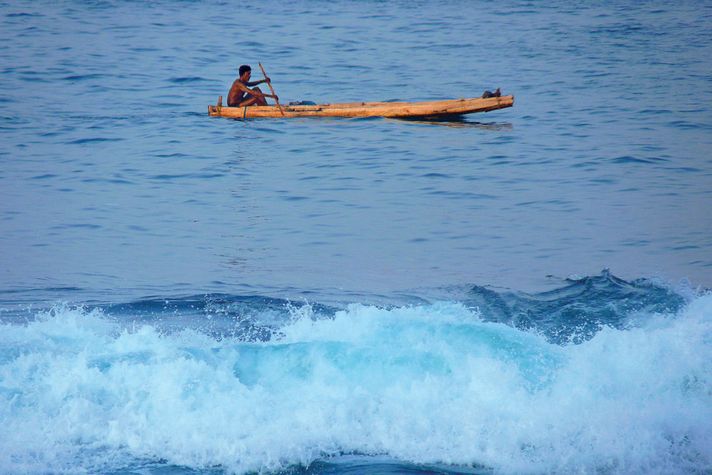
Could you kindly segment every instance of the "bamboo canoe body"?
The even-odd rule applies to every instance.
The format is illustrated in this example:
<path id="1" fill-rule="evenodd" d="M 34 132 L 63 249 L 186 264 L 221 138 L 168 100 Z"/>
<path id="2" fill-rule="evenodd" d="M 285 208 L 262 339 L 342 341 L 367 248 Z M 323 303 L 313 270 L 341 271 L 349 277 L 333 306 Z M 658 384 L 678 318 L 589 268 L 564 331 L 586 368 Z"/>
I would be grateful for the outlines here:
<path id="1" fill-rule="evenodd" d="M 488 98 L 469 98 L 438 101 L 416 102 L 368 102 L 307 105 L 283 105 L 284 116 L 277 106 L 224 107 L 219 104 L 208 106 L 209 116 L 241 119 L 252 118 L 279 118 L 316 117 L 366 117 L 413 118 L 428 117 L 439 118 L 479 112 L 485 112 L 514 106 L 514 95 Z"/>

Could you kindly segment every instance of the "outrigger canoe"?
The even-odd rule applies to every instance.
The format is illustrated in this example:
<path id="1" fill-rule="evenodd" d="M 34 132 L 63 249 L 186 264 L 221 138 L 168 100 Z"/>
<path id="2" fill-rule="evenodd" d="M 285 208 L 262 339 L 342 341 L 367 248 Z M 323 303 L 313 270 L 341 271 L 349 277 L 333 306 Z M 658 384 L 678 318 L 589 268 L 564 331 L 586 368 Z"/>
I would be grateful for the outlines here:
<path id="1" fill-rule="evenodd" d="M 306 105 L 284 105 L 280 108 L 275 105 L 265 106 L 227 107 L 221 106 L 222 98 L 218 99 L 218 104 L 208 106 L 209 116 L 241 119 L 254 118 L 286 118 L 309 117 L 378 117 L 401 118 L 443 118 L 479 112 L 485 112 L 514 106 L 514 96 L 506 96 L 486 98 L 468 98 L 438 101 L 416 102 L 367 102 Z"/>

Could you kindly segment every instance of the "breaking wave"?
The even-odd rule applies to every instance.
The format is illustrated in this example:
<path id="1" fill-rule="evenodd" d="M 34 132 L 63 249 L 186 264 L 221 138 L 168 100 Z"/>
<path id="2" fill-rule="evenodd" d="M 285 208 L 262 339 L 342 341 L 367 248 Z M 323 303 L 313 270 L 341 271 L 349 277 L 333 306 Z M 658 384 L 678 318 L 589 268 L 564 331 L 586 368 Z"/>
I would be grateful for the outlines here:
<path id="1" fill-rule="evenodd" d="M 569 282 L 559 290 L 535 295 L 490 292 L 475 286 L 466 300 L 394 307 L 354 304 L 339 308 L 255 297 L 215 296 L 149 300 L 94 308 L 59 306 L 35 314 L 25 323 L 3 323 L 0 334 L 0 472 L 104 472 L 178 467 L 214 472 L 287 471 L 291 473 L 327 473 L 333 465 L 356 466 L 359 473 L 425 471 L 527 473 L 580 471 L 610 473 L 704 471 L 712 469 L 712 295 L 683 296 L 649 282 L 626 282 L 605 274 Z"/>

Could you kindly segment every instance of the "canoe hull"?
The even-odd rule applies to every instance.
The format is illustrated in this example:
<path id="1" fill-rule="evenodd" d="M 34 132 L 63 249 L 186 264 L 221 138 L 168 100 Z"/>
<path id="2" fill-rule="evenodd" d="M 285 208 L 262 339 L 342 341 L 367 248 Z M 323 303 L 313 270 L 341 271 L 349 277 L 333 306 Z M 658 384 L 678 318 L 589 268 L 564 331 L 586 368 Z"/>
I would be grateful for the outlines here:
<path id="1" fill-rule="evenodd" d="M 479 112 L 485 112 L 514 106 L 514 96 L 504 96 L 489 98 L 470 98 L 439 101 L 415 102 L 372 102 L 282 106 L 284 116 L 276 106 L 224 107 L 217 105 L 212 105 L 207 108 L 210 116 L 242 119 L 251 118 L 287 118 L 310 117 L 384 117 L 397 118 L 420 117 L 439 117 L 454 116 Z"/>

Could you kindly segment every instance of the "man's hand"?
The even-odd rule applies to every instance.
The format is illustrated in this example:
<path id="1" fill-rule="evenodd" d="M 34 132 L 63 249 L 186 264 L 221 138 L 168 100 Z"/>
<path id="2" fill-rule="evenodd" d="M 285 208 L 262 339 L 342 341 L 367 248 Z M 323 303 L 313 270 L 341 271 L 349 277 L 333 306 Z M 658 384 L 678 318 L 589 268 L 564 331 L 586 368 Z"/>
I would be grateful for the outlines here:
<path id="1" fill-rule="evenodd" d="M 264 78 L 263 82 L 270 83 L 271 81 L 269 77 L 265 77 L 265 80 Z"/>

